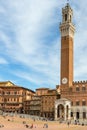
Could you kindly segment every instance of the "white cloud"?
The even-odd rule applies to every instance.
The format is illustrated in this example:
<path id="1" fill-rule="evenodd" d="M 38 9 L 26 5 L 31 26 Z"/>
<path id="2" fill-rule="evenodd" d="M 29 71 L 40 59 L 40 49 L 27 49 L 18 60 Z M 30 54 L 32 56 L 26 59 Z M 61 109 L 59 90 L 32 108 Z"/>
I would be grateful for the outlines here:
<path id="1" fill-rule="evenodd" d="M 25 0 L 23 3 L 17 0 L 14 1 L 8 0 L 8 2 L 4 3 L 4 7 L 6 7 L 4 12 L 5 14 L 3 15 L 5 20 L 7 18 L 5 25 L 5 27 L 9 26 L 6 31 L 9 31 L 9 34 L 8 32 L 6 33 L 3 28 L 4 28 L 3 23 L 2 26 L 3 26 L 1 32 L 2 40 L 4 43 L 6 50 L 6 52 L 8 56 L 11 60 L 11 62 L 17 62 L 26 66 L 28 70 L 32 70 L 36 72 L 30 74 L 30 77 L 27 73 L 30 73 L 28 72 L 23 72 L 23 70 L 19 70 L 20 74 L 16 76 L 23 78 L 30 81 L 31 82 L 36 82 L 36 85 L 38 80 L 39 84 L 41 83 L 41 85 L 46 82 L 50 84 L 56 85 L 57 81 L 56 79 L 58 78 L 59 73 L 57 74 L 56 68 L 58 69 L 56 62 L 59 60 L 55 51 L 58 52 L 57 50 L 58 49 L 54 47 L 58 45 L 58 43 L 57 38 L 51 41 L 48 39 L 53 37 L 53 33 L 51 27 L 53 27 L 55 22 L 56 23 L 58 22 L 56 18 L 54 13 L 58 3 L 55 1 L 43 0 L 45 1 L 37 0 L 33 0 L 35 1 L 29 0 L 31 1 Z M 14 70 L 10 70 L 10 72 L 12 71 L 12 73 L 16 75 Z M 24 77 L 21 77 L 21 72 L 25 73 L 23 76 Z M 37 73 L 36 78 L 37 76 L 37 80 L 35 80 L 35 73 Z M 55 44 L 54 42 L 55 40 Z M 31 76 L 32 74 L 32 78 Z"/>
<path id="2" fill-rule="evenodd" d="M 59 83 L 60 77 L 60 38 L 58 26 L 61 21 L 61 8 L 65 6 L 65 0 L 60 1 L 54 0 L 26 0 L 21 2 L 21 0 L 17 0 L 13 1 L 12 0 L 8 0 L 4 2 L 0 2 L 0 18 L 2 15 L 2 18 L 0 22 L 0 33 L 1 51 L 2 49 L 1 53 L 2 55 L 5 49 L 5 53 L 4 55 L 7 57 L 3 58 L 10 63 L 16 63 L 20 65 L 22 64 L 28 71 L 22 70 L 19 68 L 8 70 L 9 72 L 18 77 L 15 81 L 19 78 L 21 78 L 25 79 L 30 82 L 35 83 L 41 86 L 44 84 L 49 84 L 54 86 Z M 86 47 L 87 35 L 86 37 L 87 31 L 86 26 L 87 20 L 86 16 L 87 12 L 86 5 L 83 1 L 80 0 L 79 2 L 74 0 L 71 4 L 71 8 L 72 6 L 74 10 L 74 20 L 76 28 L 75 39 L 74 47 L 75 49 L 75 78 L 78 79 L 80 74 L 84 76 L 86 70 L 86 66 L 87 60 L 85 56 L 84 58 L 84 54 L 87 55 Z M 20 73 L 15 73 L 16 71 L 16 70 Z M 34 70 L 31 73 L 30 70 Z M 84 12 L 83 14 L 83 10 L 85 10 Z M 84 61 L 80 60 L 83 59 Z M 9 58 L 9 60 L 6 59 Z M 81 4 L 78 3 L 80 2 Z M 81 68 L 83 69 L 78 69 Z"/>
<path id="3" fill-rule="evenodd" d="M 73 8 L 74 6 L 74 19 L 76 30 L 75 35 L 74 50 L 74 67 L 75 65 L 74 70 L 75 72 L 74 77 L 75 75 L 74 79 L 77 80 L 86 80 L 87 78 L 86 74 L 87 72 L 87 66 L 86 68 L 87 64 L 87 57 L 86 59 L 87 52 L 87 48 L 86 50 L 87 46 L 87 25 L 86 27 L 87 23 L 87 16 L 86 18 L 87 13 L 86 2 L 84 3 L 83 1 L 79 0 L 79 3 L 78 1 L 74 1 Z"/>

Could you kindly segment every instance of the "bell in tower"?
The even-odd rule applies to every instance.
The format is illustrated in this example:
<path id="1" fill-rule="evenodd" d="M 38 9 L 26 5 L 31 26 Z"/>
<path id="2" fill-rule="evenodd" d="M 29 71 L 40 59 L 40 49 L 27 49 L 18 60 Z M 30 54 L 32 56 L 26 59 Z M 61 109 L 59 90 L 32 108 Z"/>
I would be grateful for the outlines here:
<path id="1" fill-rule="evenodd" d="M 73 12 L 73 11 L 70 6 L 68 2 L 67 5 L 63 8 L 62 9 L 62 23 L 60 25 L 61 36 L 65 36 L 70 35 L 72 38 L 74 36 L 75 28 L 72 22 Z"/>
<path id="2" fill-rule="evenodd" d="M 64 9 L 62 9 L 63 18 L 62 19 L 62 23 L 71 22 L 72 22 L 73 11 L 70 6 L 68 2 Z"/>

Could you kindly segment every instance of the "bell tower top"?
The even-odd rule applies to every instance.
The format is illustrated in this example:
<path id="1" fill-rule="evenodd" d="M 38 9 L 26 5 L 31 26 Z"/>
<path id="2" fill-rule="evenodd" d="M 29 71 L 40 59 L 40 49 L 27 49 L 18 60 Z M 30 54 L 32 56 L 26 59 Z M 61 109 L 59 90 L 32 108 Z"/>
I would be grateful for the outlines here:
<path id="1" fill-rule="evenodd" d="M 71 22 L 72 22 L 72 19 L 73 11 L 70 6 L 68 2 L 67 5 L 63 8 L 62 9 L 62 23 Z"/>
<path id="2" fill-rule="evenodd" d="M 62 8 L 62 23 L 60 23 L 60 26 L 61 36 L 71 36 L 73 38 L 75 30 L 75 28 L 72 21 L 73 15 L 73 11 L 69 4 L 68 2 L 64 8 Z"/>

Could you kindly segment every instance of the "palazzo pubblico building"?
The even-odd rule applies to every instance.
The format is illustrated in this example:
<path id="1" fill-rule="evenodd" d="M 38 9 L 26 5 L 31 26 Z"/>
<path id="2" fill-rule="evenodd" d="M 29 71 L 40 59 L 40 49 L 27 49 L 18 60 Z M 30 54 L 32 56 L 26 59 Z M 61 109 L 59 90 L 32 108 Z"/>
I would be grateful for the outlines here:
<path id="1" fill-rule="evenodd" d="M 57 86 L 53 89 L 43 87 L 41 88 L 37 88 L 36 91 L 13 84 L 11 81 L 0 82 L 0 112 L 4 112 L 21 113 L 39 116 L 50 119 L 57 120 L 62 119 L 66 121 L 66 120 L 77 119 L 86 119 L 87 117 L 87 81 L 79 81 L 77 82 L 73 81 L 73 71 L 74 73 L 73 66 L 73 49 L 74 39 L 75 27 L 73 23 L 73 11 L 68 2 L 64 8 L 62 8 L 62 21 L 59 26 L 61 35 L 61 58 L 60 81 L 60 85 L 55 85 Z"/>
<path id="2" fill-rule="evenodd" d="M 61 41 L 61 65 L 60 76 L 61 74 L 60 81 L 60 86 L 59 84 L 60 92 L 60 99 L 56 100 L 55 103 L 55 120 L 56 120 L 61 117 L 62 118 L 64 118 L 64 120 L 71 119 L 86 119 L 87 117 L 87 81 L 79 81 L 77 82 L 73 81 L 73 49 L 74 39 L 75 27 L 72 20 L 73 20 L 73 11 L 68 2 L 67 5 L 63 8 L 62 9 L 62 22 L 60 23 Z"/>

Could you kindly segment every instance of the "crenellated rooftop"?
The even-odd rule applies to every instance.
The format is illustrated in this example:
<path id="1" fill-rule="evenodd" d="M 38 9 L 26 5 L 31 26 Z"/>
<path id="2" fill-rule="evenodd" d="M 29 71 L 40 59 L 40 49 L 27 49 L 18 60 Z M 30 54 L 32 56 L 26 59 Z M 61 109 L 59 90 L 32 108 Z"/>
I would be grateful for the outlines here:
<path id="1" fill-rule="evenodd" d="M 82 80 L 84 81 L 73 81 L 73 85 L 76 84 L 87 84 L 87 80 Z"/>

